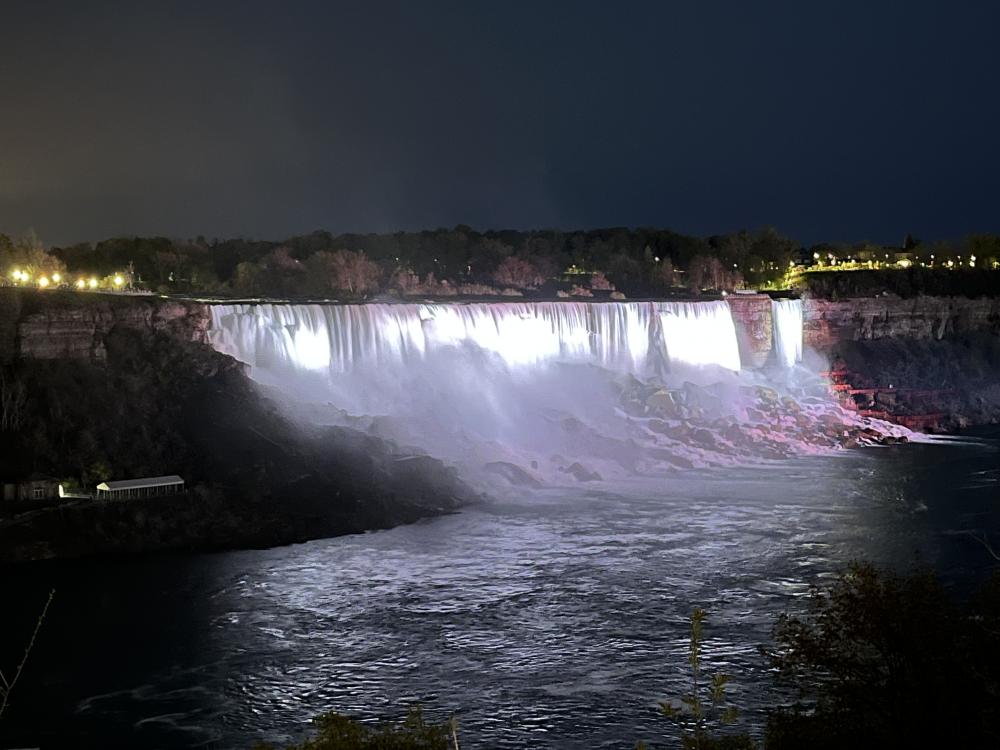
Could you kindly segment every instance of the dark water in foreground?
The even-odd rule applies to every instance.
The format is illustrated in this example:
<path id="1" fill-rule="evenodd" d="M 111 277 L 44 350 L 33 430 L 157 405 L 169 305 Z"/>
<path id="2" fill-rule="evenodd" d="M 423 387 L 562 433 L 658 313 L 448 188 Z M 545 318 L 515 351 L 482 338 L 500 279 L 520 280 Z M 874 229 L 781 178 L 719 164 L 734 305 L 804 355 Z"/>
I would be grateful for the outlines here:
<path id="1" fill-rule="evenodd" d="M 636 739 L 670 738 L 670 726 L 656 714 L 656 700 L 682 692 L 689 612 L 696 605 L 709 610 L 705 655 L 708 667 L 732 674 L 731 696 L 751 729 L 760 729 L 763 709 L 772 697 L 758 646 L 767 642 L 776 614 L 801 605 L 809 585 L 830 577 L 853 557 L 902 568 L 921 562 L 935 567 L 958 591 L 970 587 L 992 568 L 986 552 L 960 530 L 989 530 L 1000 547 L 1000 442 L 995 439 L 852 452 L 832 458 L 810 458 L 759 469 L 692 474 L 669 485 L 666 497 L 637 499 L 598 495 L 554 495 L 497 504 L 390 531 L 262 551 L 167 557 L 128 562 L 56 564 L 4 572 L 1 667 L 16 659 L 11 634 L 27 627 L 21 612 L 38 608 L 49 585 L 58 588 L 57 598 L 0 736 L 9 745 L 28 743 L 45 747 L 250 747 L 256 741 L 297 739 L 307 718 L 329 708 L 364 716 L 401 714 L 405 703 L 418 698 L 435 718 L 458 713 L 464 747 L 633 747 Z"/>

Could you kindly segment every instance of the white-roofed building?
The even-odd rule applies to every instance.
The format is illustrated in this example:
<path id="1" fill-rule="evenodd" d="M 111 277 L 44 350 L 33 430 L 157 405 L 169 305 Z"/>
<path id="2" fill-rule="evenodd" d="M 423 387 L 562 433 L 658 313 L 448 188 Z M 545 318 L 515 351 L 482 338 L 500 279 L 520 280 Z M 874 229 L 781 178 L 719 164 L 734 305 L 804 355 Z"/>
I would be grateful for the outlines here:
<path id="1" fill-rule="evenodd" d="M 136 499 L 180 494 L 184 492 L 185 488 L 184 480 L 179 476 L 173 475 L 117 481 L 108 481 L 98 484 L 96 488 L 96 499 L 103 500 Z"/>

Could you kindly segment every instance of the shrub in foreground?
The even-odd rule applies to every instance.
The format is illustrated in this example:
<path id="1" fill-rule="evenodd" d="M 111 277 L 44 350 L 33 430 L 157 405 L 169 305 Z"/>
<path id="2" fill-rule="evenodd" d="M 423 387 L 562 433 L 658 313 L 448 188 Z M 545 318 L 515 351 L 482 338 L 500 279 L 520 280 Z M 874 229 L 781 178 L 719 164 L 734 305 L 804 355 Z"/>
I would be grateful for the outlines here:
<path id="1" fill-rule="evenodd" d="M 403 722 L 387 723 L 372 727 L 336 712 L 325 713 L 313 720 L 316 730 L 315 735 L 300 744 L 290 746 L 285 750 L 458 750 L 456 724 L 454 720 L 441 724 L 429 724 L 424 720 L 420 706 L 412 706 Z M 271 745 L 260 745 L 254 750 L 275 750 Z"/>
<path id="2" fill-rule="evenodd" d="M 767 750 L 857 748 L 898 748 L 929 747 L 1000 748 L 1000 580 L 995 579 L 966 605 L 956 604 L 936 576 L 929 572 L 906 577 L 879 571 L 869 564 L 855 564 L 827 590 L 813 592 L 808 613 L 801 617 L 781 616 L 774 630 L 776 649 L 770 654 L 780 679 L 798 689 L 797 703 L 770 711 L 766 739 Z"/>

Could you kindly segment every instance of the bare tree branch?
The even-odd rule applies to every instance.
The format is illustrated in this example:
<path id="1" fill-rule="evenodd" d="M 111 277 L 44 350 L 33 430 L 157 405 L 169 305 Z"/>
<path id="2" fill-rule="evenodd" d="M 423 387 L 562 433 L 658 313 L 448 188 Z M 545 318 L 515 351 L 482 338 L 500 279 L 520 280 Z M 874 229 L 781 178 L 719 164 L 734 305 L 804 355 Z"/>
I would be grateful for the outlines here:
<path id="1" fill-rule="evenodd" d="M 991 545 L 985 532 L 983 533 L 981 537 L 970 531 L 965 532 L 982 545 L 995 560 L 1000 561 L 1000 554 L 997 553 Z"/>
<path id="2" fill-rule="evenodd" d="M 33 631 L 20 662 L 17 666 L 12 679 L 8 682 L 4 677 L 4 688 L 2 692 L 2 701 L 0 701 L 0 717 L 1 719 L 7 707 L 10 694 L 13 690 L 19 679 L 23 671 L 25 665 L 34 645 L 39 631 L 54 597 L 55 591 L 51 590 Z"/>

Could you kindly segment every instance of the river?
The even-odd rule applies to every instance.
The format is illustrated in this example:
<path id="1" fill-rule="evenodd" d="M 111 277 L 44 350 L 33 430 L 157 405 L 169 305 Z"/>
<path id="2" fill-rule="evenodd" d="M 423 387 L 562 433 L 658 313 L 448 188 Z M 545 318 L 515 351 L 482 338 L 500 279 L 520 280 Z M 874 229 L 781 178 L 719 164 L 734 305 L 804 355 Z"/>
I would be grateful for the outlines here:
<path id="1" fill-rule="evenodd" d="M 744 726 L 759 735 L 765 709 L 775 698 L 759 647 L 767 644 L 777 614 L 801 608 L 810 586 L 828 580 L 855 558 L 899 569 L 929 564 L 960 594 L 988 574 L 994 561 L 964 530 L 990 531 L 1000 547 L 1000 435 L 812 456 L 750 469 L 691 471 L 666 481 L 660 497 L 539 491 L 529 498 L 493 501 L 444 517 L 386 531 L 259 551 L 164 556 L 135 560 L 41 564 L 5 571 L 1 666 L 9 668 L 47 588 L 56 588 L 56 599 L 0 731 L 6 745 L 248 748 L 258 741 L 299 740 L 309 718 L 331 708 L 362 717 L 401 716 L 409 702 L 420 701 L 433 718 L 458 717 L 463 748 L 633 747 L 636 740 L 665 741 L 674 731 L 657 713 L 657 701 L 685 690 L 688 615 L 696 605 L 707 609 L 705 667 L 731 674 L 730 698 L 740 709 Z"/>

